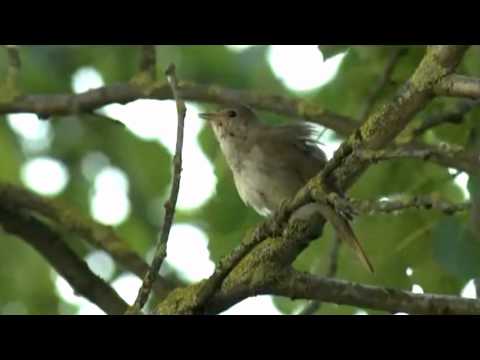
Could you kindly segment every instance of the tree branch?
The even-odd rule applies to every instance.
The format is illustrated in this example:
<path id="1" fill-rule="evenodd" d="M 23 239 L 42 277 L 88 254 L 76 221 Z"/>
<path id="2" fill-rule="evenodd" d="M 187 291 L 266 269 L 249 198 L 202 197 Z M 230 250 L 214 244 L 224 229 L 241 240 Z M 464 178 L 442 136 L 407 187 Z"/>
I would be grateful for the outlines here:
<path id="1" fill-rule="evenodd" d="M 449 202 L 433 196 L 412 196 L 407 197 L 402 197 L 401 199 L 383 200 L 364 200 L 348 199 L 350 205 L 356 213 L 361 214 L 391 213 L 414 208 L 419 209 L 424 209 L 428 210 L 432 209 L 440 211 L 447 215 L 451 215 L 457 212 L 468 210 L 472 204 L 468 203 L 453 204 Z"/>
<path id="2" fill-rule="evenodd" d="M 129 248 L 126 242 L 117 236 L 111 227 L 104 226 L 83 218 L 72 210 L 62 206 L 57 202 L 43 198 L 23 188 L 10 184 L 0 183 L 0 203 L 3 207 L 17 211 L 28 211 L 42 216 L 57 224 L 66 230 L 83 238 L 90 244 L 96 248 L 101 248 L 107 252 L 121 265 L 125 268 L 138 276 L 143 278 L 149 268 L 147 264 L 139 255 Z M 167 293 L 173 289 L 174 285 L 165 279 L 159 278 L 155 283 L 154 288 L 157 295 L 160 299 L 166 296 Z"/>
<path id="3" fill-rule="evenodd" d="M 339 149 L 340 156 L 333 159 L 340 165 L 330 174 L 329 179 L 336 189 L 347 190 L 368 166 L 368 162 L 354 155 L 357 149 L 366 149 L 377 150 L 387 145 L 402 131 L 414 115 L 424 107 L 432 97 L 434 85 L 453 70 L 460 61 L 467 47 L 461 46 L 435 46 L 428 49 L 427 53 L 411 78 L 392 101 L 376 111 Z M 254 241 L 254 249 L 238 262 L 223 282 L 219 291 L 229 293 L 228 301 L 230 305 L 256 293 L 247 291 L 254 278 L 257 284 L 274 282 L 283 268 L 292 262 L 305 247 L 323 231 L 324 219 L 320 218 L 288 222 L 289 216 L 293 210 L 323 195 L 323 179 L 321 174 L 315 177 L 280 211 L 270 219 L 260 225 L 253 233 L 252 238 L 263 228 L 267 229 L 263 237 Z M 192 305 L 203 287 L 204 283 L 175 290 L 158 306 L 159 313 L 178 313 Z"/>
<path id="4" fill-rule="evenodd" d="M 78 94 L 38 95 L 29 95 L 0 104 L 0 114 L 13 113 L 34 113 L 45 119 L 55 115 L 66 115 L 74 113 L 90 113 L 99 108 L 112 103 L 125 104 L 140 99 L 145 98 L 162 100 L 173 99 L 173 94 L 168 83 L 155 83 L 146 95 L 141 87 L 129 84 L 119 84 L 102 87 Z M 258 92 L 229 89 L 213 85 L 200 85 L 184 82 L 179 82 L 179 95 L 186 101 L 198 101 L 221 104 L 233 102 L 240 102 L 260 110 L 264 110 L 290 117 L 295 117 L 317 123 L 333 130 L 342 135 L 350 134 L 357 126 L 356 122 L 350 118 L 329 112 L 317 105 L 302 100 L 276 95 L 263 94 Z"/>
<path id="5" fill-rule="evenodd" d="M 465 97 L 475 99 L 480 99 L 480 78 L 476 78 L 454 74 L 453 74 L 446 77 L 435 86 L 435 93 L 440 96 Z"/>
<path id="6" fill-rule="evenodd" d="M 95 304 L 108 314 L 121 314 L 129 307 L 112 288 L 104 281 L 93 273 L 85 262 L 78 258 L 76 254 L 68 247 L 52 229 L 34 217 L 25 213 L 21 213 L 17 208 L 14 213 L 9 209 L 3 208 L 4 204 L 0 202 L 1 206 L 0 211 L 0 222 L 6 231 L 22 238 L 38 251 L 52 266 L 55 270 L 71 284 L 75 291 Z"/>
<path id="7" fill-rule="evenodd" d="M 7 51 L 8 64 L 7 73 L 7 82 L 9 82 L 16 85 L 18 76 L 21 66 L 21 61 L 17 45 L 4 45 Z"/>
<path id="8" fill-rule="evenodd" d="M 456 145 L 448 144 L 433 145 L 416 142 L 412 142 L 383 150 L 369 151 L 371 150 L 360 150 L 355 153 L 357 157 L 372 164 L 381 161 L 408 158 L 413 158 L 433 162 L 445 167 L 454 168 L 472 174 L 478 173 L 480 164 L 480 159 L 477 153 L 465 150 L 461 147 Z"/>
<path id="9" fill-rule="evenodd" d="M 152 80 L 156 80 L 156 50 L 155 45 L 140 45 L 141 54 L 140 67 L 140 72 L 144 73 Z"/>
<path id="10" fill-rule="evenodd" d="M 381 77 L 376 85 L 372 90 L 370 94 L 367 98 L 361 112 L 359 118 L 364 121 L 370 113 L 375 103 L 378 99 L 382 93 L 384 89 L 388 84 L 390 82 L 391 76 L 398 62 L 402 56 L 406 54 L 407 50 L 406 48 L 400 48 L 392 51 L 390 58 L 388 60 Z"/>
<path id="11" fill-rule="evenodd" d="M 427 119 L 417 128 L 413 132 L 413 136 L 417 137 L 421 135 L 432 128 L 440 125 L 448 123 L 455 124 L 461 124 L 465 118 L 465 115 L 477 106 L 480 105 L 480 101 L 475 101 L 467 100 L 461 102 L 457 105 L 457 109 L 451 112 L 446 113 L 431 117 Z"/>
<path id="12" fill-rule="evenodd" d="M 480 314 L 480 301 L 475 299 L 468 299 L 456 296 L 429 294 L 418 294 L 396 289 L 389 289 L 353 283 L 347 281 L 313 276 L 309 274 L 297 272 L 292 270 L 279 282 L 261 289 L 259 293 L 266 293 L 293 298 L 314 299 L 325 302 L 348 305 L 392 312 L 405 312 L 409 314 Z"/>
<path id="13" fill-rule="evenodd" d="M 173 162 L 174 166 L 172 187 L 169 199 L 165 205 L 166 210 L 162 230 L 157 241 L 156 248 L 151 267 L 145 276 L 143 282 L 133 306 L 132 313 L 136 313 L 142 309 L 148 299 L 153 283 L 156 278 L 166 256 L 167 244 L 171 227 L 173 222 L 180 185 L 182 166 L 182 155 L 184 132 L 184 122 L 186 114 L 186 109 L 184 101 L 179 96 L 177 79 L 175 71 L 175 67 L 172 63 L 167 70 L 166 75 L 173 92 L 177 107 L 178 119 L 176 149 Z"/>

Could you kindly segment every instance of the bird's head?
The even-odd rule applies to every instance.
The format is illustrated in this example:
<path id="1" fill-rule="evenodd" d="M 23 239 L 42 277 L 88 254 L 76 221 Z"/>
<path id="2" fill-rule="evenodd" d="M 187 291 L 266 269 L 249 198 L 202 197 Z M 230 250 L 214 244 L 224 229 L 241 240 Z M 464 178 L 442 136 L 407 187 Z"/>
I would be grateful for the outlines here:
<path id="1" fill-rule="evenodd" d="M 254 112 L 249 107 L 242 105 L 234 105 L 216 112 L 198 114 L 201 118 L 207 120 L 212 127 L 216 135 L 220 141 L 227 139 L 231 139 L 231 141 L 240 141 L 244 140 L 248 137 L 248 133 L 250 129 L 256 126 L 259 122 Z"/>

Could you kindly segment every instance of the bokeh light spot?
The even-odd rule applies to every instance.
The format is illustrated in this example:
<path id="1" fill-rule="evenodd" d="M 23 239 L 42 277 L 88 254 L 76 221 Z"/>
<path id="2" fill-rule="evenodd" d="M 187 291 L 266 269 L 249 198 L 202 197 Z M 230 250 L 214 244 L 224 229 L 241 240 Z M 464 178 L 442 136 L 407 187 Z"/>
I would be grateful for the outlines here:
<path id="1" fill-rule="evenodd" d="M 101 87 L 105 84 L 100 73 L 93 67 L 81 67 L 73 74 L 72 79 L 72 88 L 75 93 L 81 93 L 93 89 Z"/>
<path id="2" fill-rule="evenodd" d="M 117 225 L 126 220 L 130 212 L 130 202 L 128 196 L 128 179 L 124 172 L 117 168 L 111 167 L 106 167 L 98 173 L 94 181 L 94 189 L 90 204 L 91 215 L 98 221 L 107 225 Z"/>
<path id="3" fill-rule="evenodd" d="M 67 168 L 59 161 L 55 159 L 47 157 L 38 157 L 24 163 L 21 169 L 21 179 L 26 186 L 39 194 L 47 196 L 54 196 L 62 192 L 65 188 L 69 180 L 69 174 Z"/>
<path id="4" fill-rule="evenodd" d="M 191 282 L 196 282 L 208 277 L 213 273 L 215 266 L 210 257 L 208 247 L 208 240 L 204 232 L 194 226 L 186 224 L 176 224 L 171 227 L 170 235 L 167 247 L 167 255 L 166 262 L 177 271 L 180 277 L 186 281 Z"/>
<path id="5" fill-rule="evenodd" d="M 326 84 L 334 78 L 346 53 L 342 53 L 330 58 L 326 61 L 323 60 L 323 56 L 316 45 L 271 45 L 267 54 L 269 64 L 276 77 L 280 79 L 286 87 L 294 91 L 309 91 L 320 87 Z"/>

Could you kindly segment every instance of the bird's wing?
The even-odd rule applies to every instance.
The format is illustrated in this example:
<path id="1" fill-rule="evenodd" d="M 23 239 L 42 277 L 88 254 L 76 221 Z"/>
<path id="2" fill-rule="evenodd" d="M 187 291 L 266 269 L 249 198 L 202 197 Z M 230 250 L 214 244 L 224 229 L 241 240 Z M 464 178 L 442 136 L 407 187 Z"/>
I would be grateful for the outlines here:
<path id="1" fill-rule="evenodd" d="M 324 153 L 319 146 L 317 125 L 306 122 L 298 122 L 277 126 L 270 126 L 266 127 L 260 131 L 256 132 L 255 143 L 259 145 L 266 156 L 274 160 L 276 165 L 287 168 L 298 173 L 304 183 L 318 173 L 325 165 L 327 159 Z"/>

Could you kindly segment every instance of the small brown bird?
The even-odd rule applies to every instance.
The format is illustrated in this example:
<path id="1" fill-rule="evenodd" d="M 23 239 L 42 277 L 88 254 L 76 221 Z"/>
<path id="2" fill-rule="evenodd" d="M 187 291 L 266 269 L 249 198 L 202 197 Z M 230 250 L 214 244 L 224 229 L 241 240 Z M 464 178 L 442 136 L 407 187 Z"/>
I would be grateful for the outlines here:
<path id="1" fill-rule="evenodd" d="M 245 205 L 253 207 L 260 215 L 267 216 L 277 210 L 284 201 L 292 198 L 309 180 L 320 172 L 327 162 L 325 154 L 319 147 L 314 124 L 302 122 L 273 126 L 262 123 L 250 108 L 242 105 L 237 105 L 217 112 L 198 115 L 208 121 L 213 130 L 228 164 L 232 171 L 237 190 Z M 346 219 L 332 210 L 320 211 L 334 227 L 341 239 L 346 241 L 355 251 L 364 265 L 373 273 L 373 268 Z"/>

